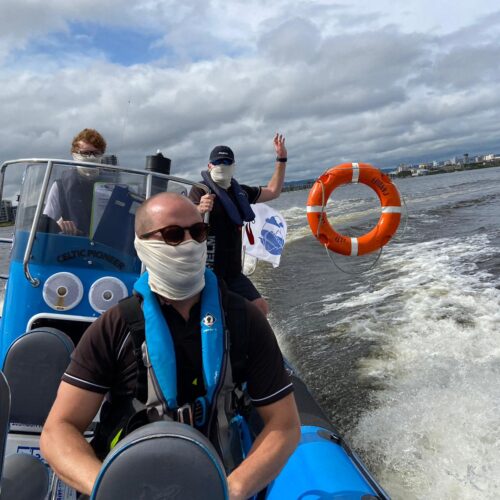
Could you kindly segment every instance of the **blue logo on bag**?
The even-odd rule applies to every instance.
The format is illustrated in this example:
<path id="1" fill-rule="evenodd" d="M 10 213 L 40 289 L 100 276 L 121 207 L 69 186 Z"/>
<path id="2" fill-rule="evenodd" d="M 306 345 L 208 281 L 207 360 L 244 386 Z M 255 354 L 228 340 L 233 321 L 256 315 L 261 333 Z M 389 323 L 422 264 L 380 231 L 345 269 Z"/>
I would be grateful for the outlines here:
<path id="1" fill-rule="evenodd" d="M 285 243 L 285 231 L 283 221 L 277 216 L 266 218 L 266 221 L 262 228 L 260 237 L 259 238 L 265 249 L 272 255 L 281 255 L 281 253 Z"/>

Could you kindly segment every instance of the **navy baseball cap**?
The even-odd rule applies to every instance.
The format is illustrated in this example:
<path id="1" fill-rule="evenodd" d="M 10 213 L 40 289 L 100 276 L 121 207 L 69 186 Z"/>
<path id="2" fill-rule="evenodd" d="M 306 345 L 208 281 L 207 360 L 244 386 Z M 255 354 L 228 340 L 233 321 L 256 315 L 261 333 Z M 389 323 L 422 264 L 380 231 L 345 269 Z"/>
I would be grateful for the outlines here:
<path id="1" fill-rule="evenodd" d="M 228 147 L 223 145 L 219 145 L 214 148 L 210 154 L 209 161 L 211 163 L 215 162 L 214 161 L 227 159 L 234 163 L 234 154 L 232 150 Z"/>

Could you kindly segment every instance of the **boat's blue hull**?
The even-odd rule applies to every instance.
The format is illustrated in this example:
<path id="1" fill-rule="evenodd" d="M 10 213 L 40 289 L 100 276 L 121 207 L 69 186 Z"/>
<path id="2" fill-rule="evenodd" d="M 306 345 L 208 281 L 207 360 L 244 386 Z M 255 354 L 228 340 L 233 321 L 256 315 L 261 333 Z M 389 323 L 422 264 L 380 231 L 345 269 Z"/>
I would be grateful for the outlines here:
<path id="1" fill-rule="evenodd" d="M 376 491 L 367 475 L 366 471 L 357 457 L 353 455 L 344 447 L 338 437 L 325 429 L 313 426 L 302 426 L 301 431 L 302 435 L 299 445 L 277 478 L 268 489 L 266 498 L 271 500 L 294 499 L 328 499 L 335 498 L 350 499 L 373 498 L 385 498 L 380 496 L 380 490 Z"/>
<path id="2" fill-rule="evenodd" d="M 295 375 L 292 375 L 295 396 L 301 420 L 301 438 L 298 446 L 276 479 L 268 486 L 265 498 L 271 500 L 293 499 L 308 500 L 330 499 L 347 500 L 390 499 L 372 476 L 360 458 L 354 453 L 329 420 L 311 394 L 303 381 Z"/>

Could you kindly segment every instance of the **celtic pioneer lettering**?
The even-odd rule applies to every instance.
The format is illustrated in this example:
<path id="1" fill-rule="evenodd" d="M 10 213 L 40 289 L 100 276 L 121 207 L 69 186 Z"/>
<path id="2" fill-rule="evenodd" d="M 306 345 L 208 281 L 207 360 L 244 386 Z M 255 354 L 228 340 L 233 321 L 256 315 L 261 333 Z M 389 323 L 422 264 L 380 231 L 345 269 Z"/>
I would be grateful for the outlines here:
<path id="1" fill-rule="evenodd" d="M 125 264 L 120 260 L 114 256 L 108 253 L 101 251 L 89 249 L 75 249 L 64 253 L 57 256 L 57 261 L 61 263 L 77 258 L 96 259 L 107 261 L 121 271 L 124 268 Z"/>

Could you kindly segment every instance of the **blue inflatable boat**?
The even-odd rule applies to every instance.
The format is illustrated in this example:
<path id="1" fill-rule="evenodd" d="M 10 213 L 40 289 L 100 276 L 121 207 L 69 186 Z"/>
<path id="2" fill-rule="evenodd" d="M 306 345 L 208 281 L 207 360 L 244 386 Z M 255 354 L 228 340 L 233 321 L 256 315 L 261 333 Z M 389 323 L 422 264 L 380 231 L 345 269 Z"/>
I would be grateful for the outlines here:
<path id="1" fill-rule="evenodd" d="M 85 163 L 84 167 L 98 170 L 91 195 L 82 208 L 90 218 L 87 231 L 77 235 L 62 234 L 56 222 L 44 213 L 55 181 L 71 170 L 77 171 L 82 164 L 73 161 L 46 159 L 29 159 L 4 162 L 0 172 L 1 200 L 7 226 L 3 228 L 3 263 L 9 262 L 2 276 L 7 282 L 0 326 L 0 363 L 7 382 L 0 385 L 0 398 L 10 403 L 0 417 L 0 474 L 6 455 L 30 455 L 43 462 L 38 443 L 42 426 L 54 399 L 60 378 L 69 361 L 69 356 L 85 330 L 99 315 L 130 293 L 142 270 L 133 246 L 135 209 L 146 198 L 160 190 L 188 193 L 193 185 L 206 189 L 203 185 L 161 173 L 117 166 Z M 194 428 L 177 422 L 157 422 L 140 428 L 119 442 L 106 458 L 91 497 L 97 499 L 158 499 L 162 498 L 217 499 L 228 498 L 224 466 L 210 442 Z M 277 478 L 256 497 L 274 500 L 353 499 L 385 499 L 389 498 L 358 457 L 334 428 L 297 374 L 291 373 L 302 425 L 300 443 Z M 33 499 L 48 497 L 47 486 L 40 486 L 37 495 L 25 488 L 31 470 L 19 461 L 16 474 L 22 481 L 9 483 L 9 495 L 0 498 Z M 50 498 L 77 499 L 77 493 L 53 476 L 50 482 Z M 242 419 L 241 445 L 248 448 L 250 436 L 258 431 L 258 419 Z"/>

